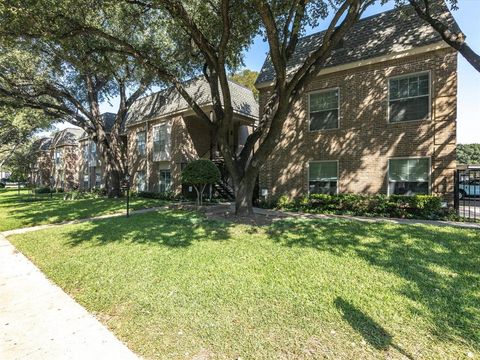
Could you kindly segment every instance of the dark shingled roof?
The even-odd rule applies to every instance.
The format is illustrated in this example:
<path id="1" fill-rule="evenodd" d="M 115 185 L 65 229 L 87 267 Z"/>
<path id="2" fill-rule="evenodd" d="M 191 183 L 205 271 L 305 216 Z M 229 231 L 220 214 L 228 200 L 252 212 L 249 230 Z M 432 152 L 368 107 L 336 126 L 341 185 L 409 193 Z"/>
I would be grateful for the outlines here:
<path id="1" fill-rule="evenodd" d="M 78 140 L 83 132 L 83 130 L 82 129 L 74 128 L 67 128 L 65 129 L 60 131 L 56 133 L 55 134 L 52 139 L 52 142 L 50 146 L 52 148 L 58 147 L 60 146 L 77 145 Z"/>
<path id="2" fill-rule="evenodd" d="M 33 148 L 36 150 L 34 151 L 44 151 L 49 150 L 52 142 L 52 138 L 46 137 L 36 140 L 33 144 Z"/>
<path id="3" fill-rule="evenodd" d="M 132 105 L 127 115 L 126 126 L 130 126 L 147 120 L 188 110 L 190 107 L 176 89 L 172 87 L 139 99 Z M 259 115 L 259 110 L 258 105 L 251 90 L 232 81 L 229 81 L 232 103 L 235 113 L 249 117 L 253 119 L 257 119 Z M 185 89 L 196 102 L 201 106 L 205 106 L 211 104 L 211 100 L 210 89 L 208 83 L 202 76 L 191 80 L 185 83 Z"/>
<path id="4" fill-rule="evenodd" d="M 406 6 L 365 18 L 356 23 L 345 35 L 342 47 L 333 51 L 331 56 L 326 63 L 325 68 L 367 59 L 392 53 L 403 52 L 417 47 L 434 44 L 442 40 L 439 34 L 428 24 L 421 19 L 410 7 Z M 294 71 L 303 64 L 309 54 L 321 45 L 325 30 L 305 37 L 299 40 L 296 50 L 287 65 L 287 73 Z M 268 55 L 256 81 L 256 85 L 273 81 L 275 77 L 275 71 Z M 439 16 L 457 30 L 458 26 L 450 12 L 446 8 Z"/>
<path id="5" fill-rule="evenodd" d="M 105 129 L 108 134 L 112 129 L 115 122 L 116 114 L 114 113 L 107 112 L 102 114 L 101 115 L 101 116 L 105 124 Z M 88 138 L 89 137 L 86 131 L 83 131 L 79 138 L 79 140 L 84 140 Z"/>

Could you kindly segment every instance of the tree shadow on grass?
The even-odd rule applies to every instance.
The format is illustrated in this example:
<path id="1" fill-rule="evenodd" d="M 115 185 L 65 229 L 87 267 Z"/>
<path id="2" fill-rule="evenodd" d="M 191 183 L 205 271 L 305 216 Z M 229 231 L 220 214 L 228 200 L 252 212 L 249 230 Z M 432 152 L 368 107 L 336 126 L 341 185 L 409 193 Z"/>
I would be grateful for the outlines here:
<path id="1" fill-rule="evenodd" d="M 459 337 L 472 344 L 480 344 L 480 311 L 478 307 L 480 295 L 478 288 L 480 281 L 480 232 L 473 230 L 466 230 L 438 227 L 375 224 L 338 220 L 286 220 L 273 223 L 266 231 L 272 240 L 289 247 L 308 247 L 330 252 L 340 256 L 353 254 L 362 258 L 370 263 L 405 279 L 407 283 L 401 290 L 401 294 L 425 307 L 424 316 L 432 320 L 434 326 L 433 335 L 442 340 Z M 416 312 L 422 311 L 415 307 L 410 310 Z"/>
<path id="2" fill-rule="evenodd" d="M 365 341 L 378 350 L 382 350 L 384 351 L 391 347 L 394 348 L 409 359 L 413 358 L 411 354 L 407 353 L 404 349 L 393 343 L 391 334 L 379 324 L 370 317 L 354 306 L 340 297 L 337 297 L 334 302 L 335 305 L 342 313 L 344 320 L 348 322 L 351 327 L 360 334 Z"/>
<path id="3" fill-rule="evenodd" d="M 126 200 L 122 198 L 117 199 L 95 198 L 88 199 L 66 200 L 63 199 L 63 194 L 54 194 L 53 200 L 47 195 L 43 195 L 35 197 L 29 195 L 13 196 L 9 198 L 3 198 L 0 202 L 0 211 L 4 211 L 8 212 L 8 216 L 17 220 L 21 226 L 30 226 L 45 223 L 52 223 L 83 219 L 97 216 L 108 213 L 117 212 L 126 209 Z M 132 199 L 131 206 L 132 210 L 143 208 L 141 200 L 136 199 Z M 149 201 L 147 205 L 156 206 L 160 206 L 164 202 Z"/>
<path id="4" fill-rule="evenodd" d="M 219 241 L 228 240 L 230 236 L 229 228 L 231 224 L 224 222 L 206 220 L 200 214 L 181 211 L 161 211 L 138 215 L 133 215 L 128 218 L 122 217 L 92 221 L 87 225 L 73 230 L 67 235 L 69 245 L 74 246 L 85 244 L 96 246 L 100 246 L 118 242 L 127 242 L 141 244 L 154 244 L 177 248 L 190 246 L 193 242 L 208 240 Z"/>

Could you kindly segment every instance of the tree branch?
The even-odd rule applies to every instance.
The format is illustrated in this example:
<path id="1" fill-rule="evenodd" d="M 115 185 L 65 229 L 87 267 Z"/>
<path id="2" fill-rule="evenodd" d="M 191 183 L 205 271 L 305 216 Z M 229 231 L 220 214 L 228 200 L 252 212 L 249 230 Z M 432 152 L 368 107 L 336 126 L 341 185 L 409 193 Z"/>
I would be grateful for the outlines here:
<path id="1" fill-rule="evenodd" d="M 440 35 L 445 42 L 453 48 L 460 52 L 465 59 L 480 73 L 480 55 L 475 52 L 465 41 L 465 36 L 461 31 L 457 33 L 450 29 L 448 25 L 433 16 L 430 12 L 430 8 L 428 0 L 425 0 L 423 9 L 416 0 L 408 0 L 420 18 L 430 24 Z"/>

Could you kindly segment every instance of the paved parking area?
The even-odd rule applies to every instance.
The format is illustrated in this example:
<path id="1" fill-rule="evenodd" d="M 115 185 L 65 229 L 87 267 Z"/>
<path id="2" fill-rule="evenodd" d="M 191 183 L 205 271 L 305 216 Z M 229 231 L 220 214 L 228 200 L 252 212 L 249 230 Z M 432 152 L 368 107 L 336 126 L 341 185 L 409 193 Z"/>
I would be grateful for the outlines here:
<path id="1" fill-rule="evenodd" d="M 24 359 L 33 360 L 81 359 L 98 360 L 116 359 L 121 360 L 138 360 L 139 358 L 133 353 L 93 316 L 77 303 L 57 286 L 48 280 L 26 257 L 21 254 L 0 233 L 0 360 Z"/>
<path id="2" fill-rule="evenodd" d="M 480 220 L 480 197 L 475 197 L 477 198 L 468 198 L 464 200 L 460 200 L 459 205 L 459 215 L 465 218 L 475 219 Z"/>

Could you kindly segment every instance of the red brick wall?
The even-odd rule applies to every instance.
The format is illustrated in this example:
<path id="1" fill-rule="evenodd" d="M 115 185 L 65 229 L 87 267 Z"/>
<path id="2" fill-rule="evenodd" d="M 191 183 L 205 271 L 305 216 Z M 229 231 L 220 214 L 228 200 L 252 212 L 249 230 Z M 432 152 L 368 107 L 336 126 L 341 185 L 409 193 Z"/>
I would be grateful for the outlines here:
<path id="1" fill-rule="evenodd" d="M 189 117 L 176 116 L 170 118 L 151 121 L 147 123 L 142 123 L 128 128 L 127 134 L 128 142 L 129 171 L 133 179 L 133 184 L 135 187 L 135 174 L 139 171 L 145 171 L 147 178 L 147 187 L 148 191 L 158 191 L 159 178 L 158 177 L 160 169 L 170 169 L 172 178 L 172 191 L 180 194 L 181 188 L 181 164 L 200 157 L 201 156 L 209 157 L 210 135 L 208 129 L 197 119 L 193 116 Z M 164 122 L 168 122 L 171 126 L 171 157 L 169 161 L 153 161 L 153 127 Z M 138 131 L 147 131 L 146 145 L 147 149 L 147 156 L 140 156 L 137 151 L 136 144 L 136 135 Z"/>
<path id="2" fill-rule="evenodd" d="M 340 100 L 339 129 L 326 130 L 313 132 L 309 131 L 308 111 L 308 90 L 291 112 L 284 126 L 284 136 L 262 169 L 260 176 L 260 189 L 267 189 L 273 199 L 285 194 L 292 197 L 308 193 L 308 162 L 315 160 L 339 160 L 339 192 L 350 193 L 387 193 L 387 167 L 389 158 L 402 157 L 427 156 L 431 158 L 431 189 L 433 193 L 452 199 L 455 163 L 456 128 L 457 54 L 448 48 L 420 55 L 376 64 L 321 76 L 310 84 L 309 91 L 338 87 L 340 91 Z M 425 120 L 390 124 L 387 119 L 388 99 L 388 77 L 418 72 L 431 71 L 431 119 Z M 260 92 L 260 112 L 269 92 L 263 88 Z"/>

